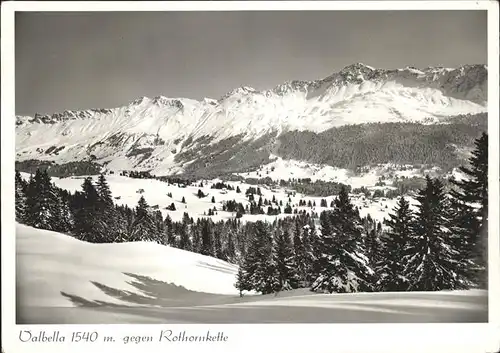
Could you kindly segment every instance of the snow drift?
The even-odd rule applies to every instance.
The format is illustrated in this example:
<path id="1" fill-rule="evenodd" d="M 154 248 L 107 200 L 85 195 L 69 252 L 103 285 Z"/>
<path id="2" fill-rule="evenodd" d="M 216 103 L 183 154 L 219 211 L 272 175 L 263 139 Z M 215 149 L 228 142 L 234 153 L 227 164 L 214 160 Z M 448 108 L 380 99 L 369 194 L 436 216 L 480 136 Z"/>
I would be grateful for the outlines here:
<path id="1" fill-rule="evenodd" d="M 138 292 L 137 288 L 127 283 L 131 278 L 126 273 L 154 278 L 157 280 L 183 287 L 192 291 L 223 294 L 234 294 L 238 292 L 233 285 L 237 267 L 224 261 L 182 250 L 152 243 L 143 242 L 110 244 L 93 244 L 80 241 L 67 235 L 17 224 L 16 228 L 17 295 L 19 301 L 25 306 L 72 306 L 71 302 L 61 294 L 61 292 L 78 295 L 92 301 L 100 300 L 116 304 L 124 303 L 106 294 L 91 282 L 94 282 L 125 291 Z"/>

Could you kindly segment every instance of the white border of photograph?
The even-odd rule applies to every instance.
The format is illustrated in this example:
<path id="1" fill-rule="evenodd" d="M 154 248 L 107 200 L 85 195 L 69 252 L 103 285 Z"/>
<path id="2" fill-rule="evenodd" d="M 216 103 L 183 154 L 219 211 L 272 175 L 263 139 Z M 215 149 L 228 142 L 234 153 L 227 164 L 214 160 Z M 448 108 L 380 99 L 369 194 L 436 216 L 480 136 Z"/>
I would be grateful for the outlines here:
<path id="1" fill-rule="evenodd" d="M 17 2 L 2 2 L 1 11 L 1 68 L 2 80 L 1 103 L 1 148 L 2 254 L 1 258 L 2 274 L 2 349 L 6 353 L 105 352 L 129 352 L 141 350 L 155 352 L 287 352 L 420 352 L 494 352 L 500 349 L 500 301 L 499 184 L 499 152 L 498 5 L 497 1 L 331 1 L 260 1 L 140 2 Z M 262 10 L 430 10 L 488 10 L 488 84 L 489 148 L 489 284 L 489 324 L 309 324 L 196 325 L 15 325 L 15 261 L 14 172 L 15 141 L 14 15 L 16 11 L 222 11 Z M 71 343 L 69 339 L 62 343 L 22 343 L 19 339 L 19 331 L 29 329 L 36 332 L 44 331 L 48 334 L 58 331 L 60 336 L 70 337 L 74 331 L 98 332 L 100 339 L 93 343 Z M 223 332 L 228 340 L 224 342 L 157 342 L 162 330 L 185 331 L 189 335 L 206 335 L 208 330 L 212 333 Z M 156 340 L 152 343 L 124 344 L 123 337 L 128 336 L 153 336 Z M 116 342 L 102 342 L 104 336 L 112 336 Z"/>

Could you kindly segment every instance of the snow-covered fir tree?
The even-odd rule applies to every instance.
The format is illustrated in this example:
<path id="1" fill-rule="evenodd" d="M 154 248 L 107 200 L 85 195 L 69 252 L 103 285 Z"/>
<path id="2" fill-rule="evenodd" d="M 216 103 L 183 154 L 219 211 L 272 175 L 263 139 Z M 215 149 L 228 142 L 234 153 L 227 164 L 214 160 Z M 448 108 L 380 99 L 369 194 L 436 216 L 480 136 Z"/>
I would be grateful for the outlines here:
<path id="1" fill-rule="evenodd" d="M 125 223 L 120 214 L 116 209 L 113 202 L 112 194 L 104 174 L 99 174 L 95 187 L 98 195 L 96 218 L 94 219 L 95 231 L 104 242 L 113 242 L 114 240 L 123 238 L 126 232 Z"/>
<path id="2" fill-rule="evenodd" d="M 453 221 L 453 230 L 458 236 L 457 238 L 463 254 L 464 268 L 465 275 L 472 284 L 472 282 L 483 288 L 487 288 L 488 228 L 488 135 L 484 132 L 475 142 L 475 148 L 469 160 L 469 167 L 462 166 L 460 170 L 466 177 L 460 180 L 451 180 L 454 187 L 451 192 L 452 199 Z"/>
<path id="3" fill-rule="evenodd" d="M 58 205 L 59 215 L 58 217 L 59 223 L 57 226 L 58 231 L 64 233 L 72 232 L 74 230 L 75 224 L 74 216 L 70 209 L 69 202 L 67 198 L 62 196 L 63 195 L 58 195 Z"/>
<path id="4" fill-rule="evenodd" d="M 176 247 L 177 245 L 175 239 L 175 235 L 173 229 L 173 223 L 171 218 L 168 214 L 165 218 L 164 222 L 165 230 L 166 244 Z"/>
<path id="5" fill-rule="evenodd" d="M 133 241 L 154 241 L 156 237 L 157 230 L 155 226 L 155 220 L 153 216 L 149 210 L 149 206 L 143 196 L 141 196 L 138 202 L 136 209 L 136 217 L 134 223 L 132 227 L 132 232 L 131 237 Z"/>
<path id="6" fill-rule="evenodd" d="M 417 197 L 419 204 L 412 230 L 404 251 L 405 255 L 402 260 L 406 264 L 403 274 L 408 280 L 408 290 L 423 291 L 431 291 L 456 289 L 463 287 L 460 271 L 461 255 L 452 239 L 452 234 L 449 227 L 450 221 L 450 206 L 443 189 L 443 184 L 437 179 L 426 176 L 426 186 L 419 193 Z"/>
<path id="7" fill-rule="evenodd" d="M 277 269 L 273 254 L 273 241 L 270 228 L 268 224 L 262 221 L 258 221 L 252 226 L 253 230 L 251 236 L 250 243 L 245 255 L 243 267 L 244 277 L 244 282 L 252 289 L 263 294 L 273 293 L 279 289 L 279 283 Z"/>
<path id="8" fill-rule="evenodd" d="M 160 244 L 165 244 L 165 225 L 161 211 L 157 210 L 153 214 L 155 225 L 156 232 L 155 241 Z"/>
<path id="9" fill-rule="evenodd" d="M 297 218 L 294 224 L 294 230 L 293 242 L 295 259 L 297 267 L 297 271 L 299 278 L 299 287 L 306 287 L 311 284 L 312 274 L 312 267 L 314 260 L 314 256 L 311 241 L 310 227 L 307 225 L 303 227 Z"/>
<path id="10" fill-rule="evenodd" d="M 45 171 L 37 170 L 33 179 L 30 179 L 30 182 L 26 189 L 27 202 L 26 213 L 26 220 L 27 224 L 37 228 L 57 231 L 60 223 L 60 212 L 59 208 L 60 204 L 60 200 L 56 188 L 52 185 L 50 177 L 45 169 Z"/>
<path id="11" fill-rule="evenodd" d="M 213 256 L 219 259 L 220 259 L 224 260 L 223 245 L 223 240 L 222 238 L 223 234 L 222 234 L 220 225 L 217 225 L 213 233 Z"/>
<path id="12" fill-rule="evenodd" d="M 233 262 L 234 259 L 235 261 L 236 255 L 236 251 L 235 236 L 233 230 L 228 227 L 226 228 L 227 236 L 227 241 L 225 244 L 224 251 L 225 255 L 224 255 L 228 262 Z"/>
<path id="13" fill-rule="evenodd" d="M 86 177 L 82 185 L 82 193 L 76 196 L 75 205 L 76 212 L 75 213 L 75 226 L 76 232 L 81 239 L 86 241 L 99 243 L 104 241 L 102 231 L 95 231 L 99 227 L 95 224 L 99 219 L 99 196 L 90 176 Z"/>
<path id="14" fill-rule="evenodd" d="M 178 244 L 179 248 L 184 250 L 191 251 L 192 251 L 191 222 L 189 216 L 186 212 L 184 212 L 182 222 L 179 231 L 179 240 Z"/>
<path id="15" fill-rule="evenodd" d="M 15 215 L 16 221 L 22 223 L 26 222 L 26 218 L 27 214 L 26 207 L 27 202 L 26 191 L 27 185 L 22 178 L 20 173 L 17 170 L 15 173 Z"/>
<path id="16" fill-rule="evenodd" d="M 274 255 L 277 269 L 279 286 L 280 291 L 288 290 L 298 288 L 299 284 L 299 276 L 297 270 L 297 264 L 295 260 L 295 255 L 289 231 L 285 228 L 283 229 L 277 228 L 275 232 L 274 243 Z"/>
<path id="17" fill-rule="evenodd" d="M 201 232 L 201 219 L 196 220 L 196 226 L 192 228 L 191 232 L 192 234 L 192 251 L 198 253 L 202 254 L 203 249 Z"/>
<path id="18" fill-rule="evenodd" d="M 320 253 L 315 267 L 319 273 L 311 288 L 314 292 L 335 292 L 344 293 L 371 290 L 374 271 L 369 267 L 361 235 L 362 225 L 358 213 L 350 202 L 347 189 L 343 186 L 338 196 L 335 200 L 335 208 L 331 211 L 324 211 L 320 217 L 321 226 Z"/>
<path id="19" fill-rule="evenodd" d="M 248 275 L 245 273 L 242 262 L 239 263 L 238 271 L 236 277 L 236 281 L 234 285 L 239 291 L 240 298 L 241 297 L 243 296 L 243 291 L 250 290 L 252 289 L 250 284 L 248 281 Z"/>
<path id="20" fill-rule="evenodd" d="M 379 235 L 375 227 L 368 232 L 366 236 L 365 246 L 366 250 L 366 255 L 368 259 L 370 266 L 374 268 L 380 257 L 380 244 Z"/>
<path id="21" fill-rule="evenodd" d="M 367 218 L 363 219 L 364 237 L 365 243 L 366 255 L 369 261 L 371 267 L 374 268 L 379 260 L 381 255 L 381 246 L 379 237 L 381 233 L 381 224 L 372 219 L 368 213 Z"/>
<path id="22" fill-rule="evenodd" d="M 201 222 L 201 254 L 209 256 L 213 256 L 214 254 L 213 234 L 213 230 L 210 223 L 207 219 L 202 219 Z"/>
<path id="23" fill-rule="evenodd" d="M 377 289 L 383 291 L 405 291 L 408 287 L 408 282 L 405 276 L 403 275 L 405 266 L 403 260 L 405 253 L 407 242 L 412 232 L 413 216 L 409 203 L 405 198 L 401 196 L 398 201 L 397 205 L 389 215 L 389 219 L 384 222 L 388 228 L 381 238 L 381 246 L 383 255 L 377 265 L 377 271 L 379 278 L 377 285 Z"/>

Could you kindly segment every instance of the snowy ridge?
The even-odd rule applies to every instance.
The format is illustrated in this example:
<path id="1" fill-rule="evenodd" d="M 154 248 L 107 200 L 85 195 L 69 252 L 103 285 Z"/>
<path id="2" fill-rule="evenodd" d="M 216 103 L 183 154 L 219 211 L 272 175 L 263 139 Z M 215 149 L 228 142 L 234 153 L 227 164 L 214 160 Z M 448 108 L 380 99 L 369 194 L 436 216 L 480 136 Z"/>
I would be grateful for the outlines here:
<path id="1" fill-rule="evenodd" d="M 483 65 L 467 65 L 457 69 L 432 68 L 422 69 L 409 68 L 391 70 L 377 69 L 358 63 L 347 67 L 338 72 L 321 80 L 311 81 L 289 81 L 268 90 L 258 91 L 250 87 L 243 86 L 229 92 L 218 100 L 206 98 L 200 101 L 184 98 L 170 98 L 159 96 L 152 98 L 142 97 L 125 106 L 108 109 L 92 109 L 80 111 L 66 111 L 49 115 L 36 114 L 33 118 L 22 116 L 16 117 L 16 151 L 18 160 L 35 159 L 50 160 L 62 163 L 91 159 L 108 164 L 109 169 L 128 169 L 157 170 L 163 173 L 173 173 L 182 171 L 182 164 L 174 159 L 178 153 L 188 151 L 193 147 L 189 142 L 200 140 L 212 144 L 235 137 L 241 141 L 253 141 L 269 133 L 278 134 L 287 131 L 307 131 L 320 132 L 343 125 L 379 122 L 404 122 L 437 123 L 448 117 L 463 114 L 486 112 L 487 82 L 487 67 Z"/>

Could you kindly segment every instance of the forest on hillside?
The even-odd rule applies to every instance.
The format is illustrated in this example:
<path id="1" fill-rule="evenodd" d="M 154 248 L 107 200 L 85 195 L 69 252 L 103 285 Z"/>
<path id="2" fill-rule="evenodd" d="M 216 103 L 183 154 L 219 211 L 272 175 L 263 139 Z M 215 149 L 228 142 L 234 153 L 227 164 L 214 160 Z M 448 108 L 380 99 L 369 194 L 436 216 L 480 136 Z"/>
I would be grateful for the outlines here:
<path id="1" fill-rule="evenodd" d="M 277 154 L 284 159 L 304 160 L 311 163 L 324 164 L 354 170 L 358 167 L 383 163 L 432 165 L 440 167 L 446 171 L 459 166 L 465 162 L 461 148 L 473 148 L 475 140 L 480 136 L 483 131 L 487 131 L 487 113 L 483 114 L 462 116 L 446 120 L 446 124 L 439 124 L 427 125 L 416 123 L 382 123 L 347 125 L 330 129 L 319 134 L 306 131 L 297 131 L 287 132 L 279 136 L 280 143 Z"/>

